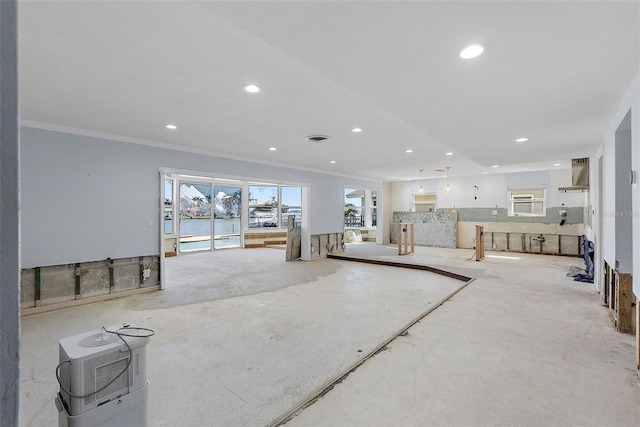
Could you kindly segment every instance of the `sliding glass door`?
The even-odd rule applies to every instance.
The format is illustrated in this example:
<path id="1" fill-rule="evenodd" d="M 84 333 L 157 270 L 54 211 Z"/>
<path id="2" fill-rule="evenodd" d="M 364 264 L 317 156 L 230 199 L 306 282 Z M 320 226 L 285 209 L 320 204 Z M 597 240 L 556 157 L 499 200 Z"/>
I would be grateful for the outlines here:
<path id="1" fill-rule="evenodd" d="M 241 247 L 241 221 L 242 205 L 241 201 L 242 187 L 218 186 L 214 186 L 214 248 L 217 249 L 235 247 Z"/>
<path id="2" fill-rule="evenodd" d="M 188 252 L 212 250 L 212 213 L 211 192 L 212 188 L 210 184 L 201 184 L 185 182 L 180 182 L 179 193 L 179 252 Z"/>

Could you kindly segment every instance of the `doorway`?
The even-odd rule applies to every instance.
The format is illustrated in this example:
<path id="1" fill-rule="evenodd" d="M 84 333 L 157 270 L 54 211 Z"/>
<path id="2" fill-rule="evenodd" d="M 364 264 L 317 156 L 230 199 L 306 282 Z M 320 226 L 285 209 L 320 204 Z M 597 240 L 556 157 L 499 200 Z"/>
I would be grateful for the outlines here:
<path id="1" fill-rule="evenodd" d="M 242 223 L 241 219 L 242 207 L 242 187 L 220 186 L 214 186 L 214 216 L 213 229 L 214 233 L 213 240 L 214 249 L 233 248 L 241 247 L 241 231 Z"/>
<path id="2" fill-rule="evenodd" d="M 181 181 L 179 184 L 179 200 L 178 253 L 184 253 L 202 251 L 210 251 L 212 248 L 212 234 L 213 230 L 212 223 L 212 188 L 211 184 L 203 184 Z"/>

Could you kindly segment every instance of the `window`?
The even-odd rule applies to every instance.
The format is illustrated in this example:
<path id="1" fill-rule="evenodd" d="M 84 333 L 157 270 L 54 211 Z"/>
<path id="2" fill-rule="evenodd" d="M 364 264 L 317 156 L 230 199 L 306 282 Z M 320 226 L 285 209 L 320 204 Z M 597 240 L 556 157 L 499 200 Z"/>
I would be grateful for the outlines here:
<path id="1" fill-rule="evenodd" d="M 294 226 L 300 226 L 302 215 L 302 188 L 298 186 L 281 186 L 275 185 L 249 185 L 249 228 L 288 228 L 288 215 L 294 215 Z"/>
<path id="2" fill-rule="evenodd" d="M 436 209 L 436 193 L 425 193 L 423 194 L 414 194 L 413 198 L 414 200 L 415 212 L 434 212 Z"/>
<path id="3" fill-rule="evenodd" d="M 377 191 L 354 188 L 344 188 L 344 226 L 348 228 L 372 228 L 377 226 Z"/>
<path id="4" fill-rule="evenodd" d="M 164 222 L 164 233 L 168 235 L 174 234 L 173 207 L 173 179 L 164 179 L 165 189 L 164 212 L 163 214 Z"/>
<path id="5" fill-rule="evenodd" d="M 279 208 L 278 191 L 278 186 L 265 186 L 249 185 L 249 227 L 252 228 L 278 227 L 278 212 Z"/>
<path id="6" fill-rule="evenodd" d="M 285 229 L 288 228 L 288 219 L 289 215 L 293 215 L 294 217 L 293 227 L 301 227 L 302 206 L 302 200 L 301 187 L 282 186 L 281 189 L 282 200 L 281 213 L 281 227 Z"/>
<path id="7" fill-rule="evenodd" d="M 364 202 L 364 189 L 345 188 L 344 193 L 344 223 L 345 227 L 364 227 L 365 225 L 363 208 Z"/>
<path id="8" fill-rule="evenodd" d="M 545 196 L 546 192 L 544 188 L 532 188 L 530 189 L 513 189 L 509 191 L 510 204 L 509 209 L 509 216 L 546 216 L 545 203 Z"/>
<path id="9" fill-rule="evenodd" d="M 377 224 L 377 192 L 375 191 L 371 191 L 371 204 L 370 208 L 371 216 L 371 226 L 376 228 Z"/>

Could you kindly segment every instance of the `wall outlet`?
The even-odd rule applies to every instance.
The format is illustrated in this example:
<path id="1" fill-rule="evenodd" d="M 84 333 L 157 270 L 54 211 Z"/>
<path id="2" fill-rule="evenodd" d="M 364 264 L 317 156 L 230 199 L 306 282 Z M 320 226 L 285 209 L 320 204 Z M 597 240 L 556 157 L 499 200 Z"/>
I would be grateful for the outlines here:
<path id="1" fill-rule="evenodd" d="M 565 216 L 567 215 L 567 211 L 563 209 L 559 210 L 559 215 L 564 216 Z"/>
<path id="2" fill-rule="evenodd" d="M 492 248 L 495 249 L 497 249 L 497 244 L 493 243 L 495 244 L 492 244 Z"/>
<path id="3" fill-rule="evenodd" d="M 493 210 L 492 213 L 492 215 L 496 215 L 497 216 L 498 215 L 498 211 L 497 210 Z"/>

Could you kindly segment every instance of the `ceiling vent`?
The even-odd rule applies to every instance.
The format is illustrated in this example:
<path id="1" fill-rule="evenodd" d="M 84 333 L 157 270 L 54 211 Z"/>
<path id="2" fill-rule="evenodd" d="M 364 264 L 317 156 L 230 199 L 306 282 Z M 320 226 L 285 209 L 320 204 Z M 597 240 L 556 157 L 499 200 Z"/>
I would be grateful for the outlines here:
<path id="1" fill-rule="evenodd" d="M 580 158 L 578 159 L 572 159 L 571 176 L 572 174 L 572 185 L 568 187 L 559 187 L 560 191 L 589 191 L 589 158 Z"/>
<path id="2" fill-rule="evenodd" d="M 325 135 L 311 135 L 306 138 L 308 141 L 320 143 L 325 141 L 329 139 L 329 137 Z"/>

